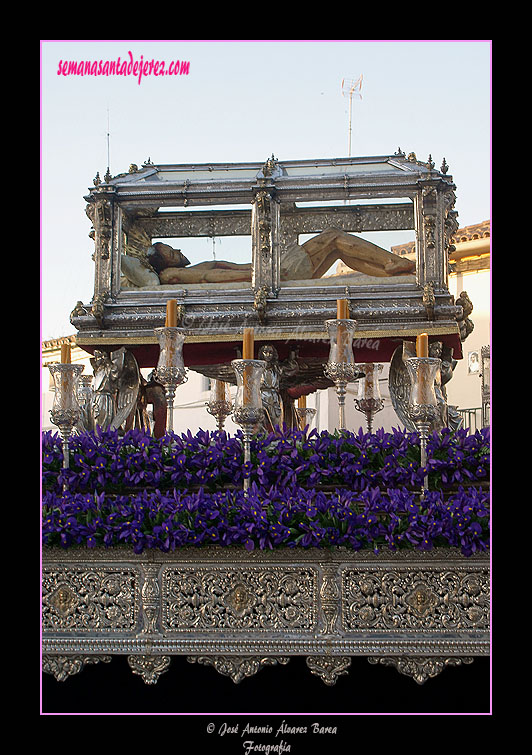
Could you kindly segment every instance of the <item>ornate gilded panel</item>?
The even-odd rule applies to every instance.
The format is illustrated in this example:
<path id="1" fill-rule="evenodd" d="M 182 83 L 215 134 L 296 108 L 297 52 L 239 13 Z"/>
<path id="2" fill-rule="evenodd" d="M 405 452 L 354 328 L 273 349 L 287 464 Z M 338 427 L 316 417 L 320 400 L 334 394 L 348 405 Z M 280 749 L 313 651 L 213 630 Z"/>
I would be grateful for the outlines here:
<path id="1" fill-rule="evenodd" d="M 43 632 L 130 632 L 136 630 L 139 620 L 139 575 L 136 569 L 115 566 L 97 565 L 92 566 L 84 565 L 55 565 L 43 570 L 43 607 L 42 612 Z"/>
<path id="2" fill-rule="evenodd" d="M 346 568 L 342 576 L 342 623 L 345 630 L 355 632 L 401 630 L 444 632 L 448 631 L 489 630 L 489 578 L 487 570 L 441 571 L 412 568 L 381 570 Z"/>
<path id="3" fill-rule="evenodd" d="M 317 570 L 305 567 L 286 568 L 271 566 L 244 567 L 238 568 L 202 567 L 168 567 L 162 571 L 162 630 L 205 632 L 225 630 L 262 632 L 291 630 L 301 632 L 311 632 L 317 625 Z"/>

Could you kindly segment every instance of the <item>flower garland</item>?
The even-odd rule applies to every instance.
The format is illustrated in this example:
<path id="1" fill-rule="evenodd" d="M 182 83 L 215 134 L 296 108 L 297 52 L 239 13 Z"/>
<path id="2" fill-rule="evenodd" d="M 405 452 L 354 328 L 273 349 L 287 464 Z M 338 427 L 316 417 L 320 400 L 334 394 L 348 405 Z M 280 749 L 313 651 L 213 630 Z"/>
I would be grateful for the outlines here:
<path id="1" fill-rule="evenodd" d="M 128 544 L 138 553 L 152 548 L 168 551 L 198 545 L 243 546 L 248 550 L 281 547 L 347 547 L 355 550 L 412 548 L 425 551 L 437 546 L 458 547 L 466 557 L 489 548 L 489 494 L 477 483 L 486 477 L 489 463 L 489 433 L 442 432 L 433 434 L 428 444 L 428 473 L 441 489 L 431 489 L 421 501 L 418 488 L 425 471 L 419 466 L 419 438 L 404 431 L 341 434 L 293 432 L 281 429 L 270 435 L 254 438 L 250 468 L 243 469 L 240 437 L 217 432 L 170 434 L 159 440 L 144 432 L 82 434 L 72 439 L 71 468 L 61 469 L 61 446 L 57 434 L 45 433 L 43 439 L 43 503 L 42 538 L 45 545 L 105 547 Z M 241 488 L 245 474 L 254 480 L 246 494 Z M 449 492 L 445 486 L 463 482 L 474 483 Z"/>
<path id="2" fill-rule="evenodd" d="M 44 544 L 67 547 L 75 545 L 111 547 L 123 543 L 131 544 L 137 553 L 153 548 L 168 551 L 187 546 L 210 544 L 223 546 L 242 545 L 248 550 L 280 547 L 324 547 L 345 546 L 353 549 L 410 548 L 429 550 L 437 546 L 458 547 L 466 557 L 489 547 L 489 515 L 487 494 L 480 489 L 460 489 L 446 499 L 441 492 L 429 492 L 421 502 L 419 496 L 405 489 L 391 489 L 384 493 L 374 488 L 357 493 L 345 490 L 328 493 L 300 488 L 262 488 L 253 484 L 247 493 L 239 490 L 210 493 L 202 489 L 195 493 L 148 491 L 128 496 L 100 494 L 77 494 L 62 496 L 50 491 L 44 494 L 42 535 Z"/>
<path id="3" fill-rule="evenodd" d="M 168 434 L 159 439 L 144 431 L 133 430 L 121 435 L 116 431 L 79 434 L 72 438 L 70 468 L 62 471 L 61 441 L 58 434 L 50 431 L 43 434 L 43 489 L 60 490 L 65 482 L 69 490 L 118 492 L 137 487 L 148 487 L 188 489 L 201 486 L 214 490 L 226 485 L 242 486 L 243 478 L 249 476 L 260 485 L 298 485 L 306 487 L 346 485 L 355 490 L 362 490 L 369 486 L 389 487 L 420 486 L 426 471 L 420 466 L 419 434 L 395 429 L 391 432 L 379 430 L 375 433 L 341 433 L 290 431 L 284 428 L 264 436 L 256 436 L 251 442 L 251 464 L 244 467 L 241 432 L 232 437 L 223 432 L 201 430 L 196 434 Z M 430 489 L 442 489 L 452 484 L 480 483 L 488 479 L 490 456 L 489 428 L 471 434 L 464 430 L 452 432 L 447 429 L 432 434 L 427 445 L 427 469 Z"/>

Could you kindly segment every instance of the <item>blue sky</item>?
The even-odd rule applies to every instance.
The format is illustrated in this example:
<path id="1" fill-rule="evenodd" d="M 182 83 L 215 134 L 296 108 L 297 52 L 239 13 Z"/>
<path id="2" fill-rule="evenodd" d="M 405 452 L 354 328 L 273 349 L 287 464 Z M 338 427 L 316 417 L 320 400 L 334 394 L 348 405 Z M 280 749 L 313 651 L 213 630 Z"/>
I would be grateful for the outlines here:
<path id="1" fill-rule="evenodd" d="M 75 41 L 41 41 L 41 333 L 43 340 L 73 333 L 68 317 L 78 299 L 90 304 L 93 293 L 93 242 L 89 239 L 90 223 L 85 214 L 85 196 L 97 171 L 103 176 L 107 168 L 108 122 L 110 135 L 110 170 L 113 175 L 127 171 L 131 162 L 140 165 L 149 158 L 155 163 L 262 162 L 273 153 L 279 160 L 343 157 L 348 154 L 348 99 L 341 94 L 342 79 L 363 77 L 362 100 L 353 100 L 351 153 L 355 156 L 392 154 L 399 148 L 425 161 L 430 153 L 438 168 L 445 157 L 457 188 L 458 219 L 461 227 L 489 219 L 491 188 L 491 42 L 487 40 L 345 40 L 289 41 L 161 40 Z M 59 61 L 104 61 L 125 60 L 189 61 L 189 75 L 143 77 L 140 82 L 133 76 L 58 76 Z M 218 258 L 230 258 L 226 240 L 220 242 L 216 252 Z M 204 240 L 205 249 L 212 249 L 212 241 Z"/>

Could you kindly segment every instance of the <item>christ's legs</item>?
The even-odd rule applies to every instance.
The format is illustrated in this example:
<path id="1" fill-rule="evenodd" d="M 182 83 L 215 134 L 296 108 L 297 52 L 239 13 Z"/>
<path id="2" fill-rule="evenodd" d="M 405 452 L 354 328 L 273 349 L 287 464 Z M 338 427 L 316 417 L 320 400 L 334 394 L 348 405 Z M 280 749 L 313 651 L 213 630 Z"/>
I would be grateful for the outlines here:
<path id="1" fill-rule="evenodd" d="M 372 276 L 391 276 L 414 272 L 416 266 L 412 261 L 389 252 L 368 241 L 336 229 L 328 229 L 303 244 L 302 248 L 308 256 L 313 270 L 313 278 L 319 278 L 339 259 L 351 268 Z"/>

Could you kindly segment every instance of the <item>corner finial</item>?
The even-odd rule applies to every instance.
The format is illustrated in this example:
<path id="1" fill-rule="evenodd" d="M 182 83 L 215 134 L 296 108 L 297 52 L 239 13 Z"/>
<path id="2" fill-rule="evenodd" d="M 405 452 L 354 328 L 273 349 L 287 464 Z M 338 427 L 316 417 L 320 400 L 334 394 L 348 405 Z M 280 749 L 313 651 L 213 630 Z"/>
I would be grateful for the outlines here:
<path id="1" fill-rule="evenodd" d="M 273 152 L 271 157 L 267 159 L 263 167 L 263 176 L 272 176 L 276 166 L 277 162 L 276 158 L 275 158 Z"/>

